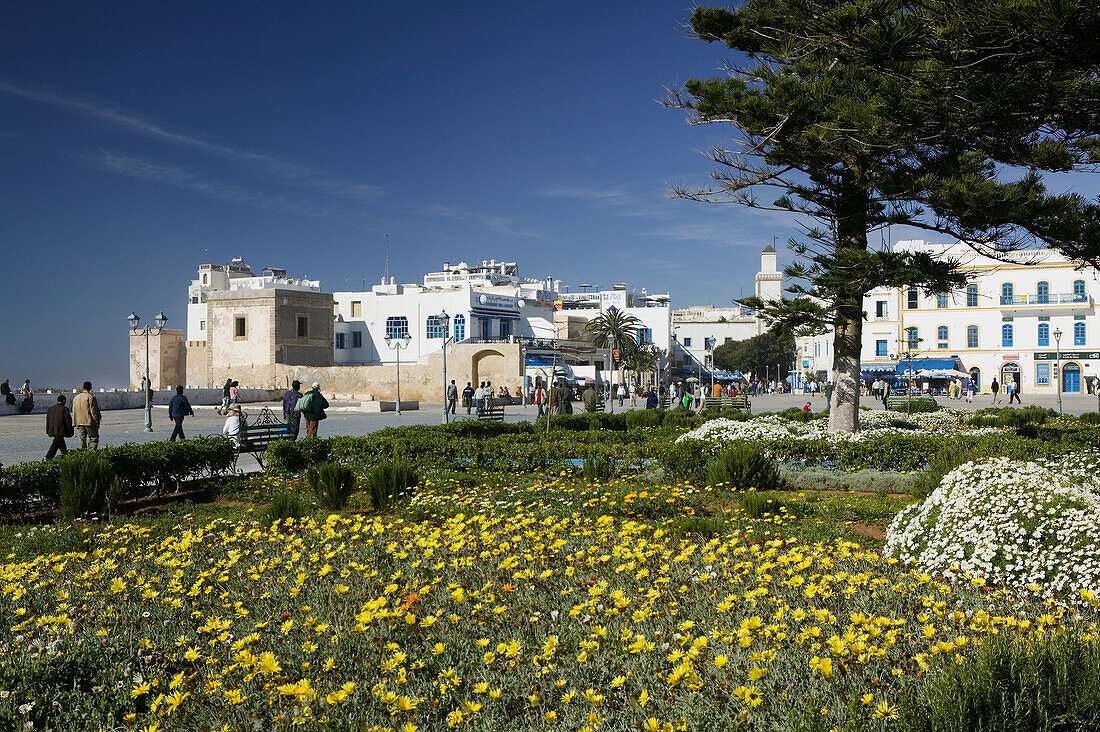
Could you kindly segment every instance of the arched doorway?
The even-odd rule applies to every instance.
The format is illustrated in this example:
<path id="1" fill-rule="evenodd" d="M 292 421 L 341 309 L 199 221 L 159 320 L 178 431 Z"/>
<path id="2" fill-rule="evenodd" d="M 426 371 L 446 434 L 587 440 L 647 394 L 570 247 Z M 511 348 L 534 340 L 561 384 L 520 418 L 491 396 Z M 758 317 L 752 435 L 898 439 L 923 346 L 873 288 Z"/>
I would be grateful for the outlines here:
<path id="1" fill-rule="evenodd" d="M 1018 387 L 1020 384 L 1021 376 L 1019 364 L 1009 362 L 1003 365 L 1001 369 L 1001 382 L 1002 386 L 1010 380 Z"/>
<path id="2" fill-rule="evenodd" d="M 981 372 L 980 368 L 976 367 L 972 367 L 970 370 L 970 376 L 973 381 L 975 385 L 975 390 L 980 392 L 981 386 Z"/>
<path id="3" fill-rule="evenodd" d="M 1067 393 L 1081 393 L 1081 370 L 1079 365 L 1075 363 L 1066 363 L 1062 368 L 1062 392 Z"/>
<path id="4" fill-rule="evenodd" d="M 476 384 L 481 381 L 492 381 L 495 388 L 507 384 L 511 386 L 515 378 L 506 369 L 507 360 L 504 354 L 495 349 L 484 349 L 473 355 L 471 369 L 472 382 Z"/>

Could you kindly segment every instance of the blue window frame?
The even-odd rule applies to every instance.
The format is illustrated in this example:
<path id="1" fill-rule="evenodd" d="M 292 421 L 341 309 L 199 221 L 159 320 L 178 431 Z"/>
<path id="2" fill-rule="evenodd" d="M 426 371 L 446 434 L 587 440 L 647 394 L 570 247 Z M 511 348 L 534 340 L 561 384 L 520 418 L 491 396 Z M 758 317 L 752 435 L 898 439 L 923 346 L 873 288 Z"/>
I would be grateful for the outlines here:
<path id="1" fill-rule="evenodd" d="M 351 348 L 362 348 L 362 331 L 356 330 L 351 332 Z"/>
<path id="2" fill-rule="evenodd" d="M 499 323 L 499 338 L 506 339 L 512 334 L 512 321 L 507 319 L 501 319 Z"/>
<path id="3" fill-rule="evenodd" d="M 1037 333 L 1037 346 L 1049 346 L 1050 327 L 1048 323 L 1039 323 Z"/>
<path id="4" fill-rule="evenodd" d="M 453 337 L 455 342 L 459 342 L 465 339 L 466 322 L 464 314 L 457 314 L 453 320 Z"/>
<path id="5" fill-rule="evenodd" d="M 386 320 L 386 337 L 391 339 L 396 338 L 404 338 L 409 335 L 408 320 L 406 316 L 389 316 Z"/>
<path id="6" fill-rule="evenodd" d="M 1073 302 L 1086 302 L 1086 284 L 1084 280 L 1075 280 L 1073 283 Z"/>
<path id="7" fill-rule="evenodd" d="M 1041 386 L 1049 386 L 1050 384 L 1051 370 L 1050 363 L 1036 363 L 1036 385 Z"/>
<path id="8" fill-rule="evenodd" d="M 876 357 L 888 357 L 888 342 L 885 340 L 876 340 Z"/>
<path id="9" fill-rule="evenodd" d="M 1004 324 L 1002 327 L 1002 347 L 1007 348 L 1013 347 L 1013 328 L 1012 324 Z"/>
<path id="10" fill-rule="evenodd" d="M 1001 290 L 1001 305 L 1009 305 L 1013 303 L 1014 297 L 1014 287 L 1012 283 L 1003 283 Z"/>
<path id="11" fill-rule="evenodd" d="M 911 351 L 919 348 L 919 332 L 917 327 L 907 328 L 907 337 L 908 347 Z"/>
<path id="12" fill-rule="evenodd" d="M 907 307 L 910 309 L 919 309 L 919 295 L 918 288 L 914 287 L 909 287 L 907 295 Z"/>
<path id="13" fill-rule="evenodd" d="M 346 341 L 345 336 L 346 334 L 342 332 L 335 333 L 335 347 L 338 351 L 346 348 Z"/>
<path id="14" fill-rule="evenodd" d="M 978 307 L 979 303 L 979 292 L 977 284 L 968 284 L 966 288 L 966 307 Z"/>
<path id="15" fill-rule="evenodd" d="M 949 307 L 948 294 L 944 292 L 940 292 L 942 293 L 937 293 L 937 308 L 944 309 Z"/>
<path id="16" fill-rule="evenodd" d="M 1046 281 L 1039 281 L 1036 288 L 1037 292 L 1037 304 L 1045 304 L 1049 303 L 1049 283 Z"/>
<path id="17" fill-rule="evenodd" d="M 636 331 L 636 342 L 639 344 L 647 344 L 652 343 L 652 328 L 638 328 Z"/>
<path id="18" fill-rule="evenodd" d="M 974 325 L 967 326 L 967 348 L 975 349 L 979 347 L 979 331 L 978 326 Z"/>
<path id="19" fill-rule="evenodd" d="M 1085 346 L 1086 334 L 1085 322 L 1078 322 L 1074 324 L 1074 346 Z"/>
<path id="20" fill-rule="evenodd" d="M 709 338 L 704 338 L 704 350 L 709 351 L 713 349 L 715 344 L 713 339 Z"/>
<path id="21" fill-rule="evenodd" d="M 433 316 L 426 319 L 426 338 L 431 339 L 441 339 L 445 337 L 446 333 L 445 323 L 442 319 Z"/>
<path id="22" fill-rule="evenodd" d="M 685 348 L 690 348 L 692 344 L 692 338 L 690 337 L 685 337 L 683 340 L 683 344 Z"/>
<path id="23" fill-rule="evenodd" d="M 948 349 L 948 326 L 942 325 L 937 327 L 937 349 Z"/>

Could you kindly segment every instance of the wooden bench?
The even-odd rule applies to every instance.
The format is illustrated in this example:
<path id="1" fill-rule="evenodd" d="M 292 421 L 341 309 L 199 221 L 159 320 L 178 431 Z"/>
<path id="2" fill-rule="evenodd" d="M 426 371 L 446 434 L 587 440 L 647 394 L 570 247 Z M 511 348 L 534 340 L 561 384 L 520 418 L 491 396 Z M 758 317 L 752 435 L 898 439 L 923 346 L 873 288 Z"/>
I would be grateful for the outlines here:
<path id="1" fill-rule="evenodd" d="M 935 405 L 936 401 L 932 396 L 918 396 L 914 395 L 910 397 L 902 396 L 889 396 L 887 400 L 887 409 L 893 411 L 897 411 L 906 412 L 910 405 L 924 402 L 931 402 Z"/>
<path id="2" fill-rule="evenodd" d="M 261 469 L 265 468 L 261 457 L 271 443 L 294 437 L 289 433 L 287 423 L 279 421 L 268 407 L 264 407 L 255 423 L 249 424 L 245 415 L 242 411 L 239 440 L 237 454 L 234 460 L 234 469 L 241 453 L 248 453 L 254 456 Z"/>
<path id="3" fill-rule="evenodd" d="M 717 397 L 706 397 L 704 401 L 704 408 L 733 408 L 741 410 L 747 410 L 751 408 L 751 403 L 746 395 L 740 395 L 732 397 L 727 396 Z"/>
<path id="4" fill-rule="evenodd" d="M 477 412 L 477 421 L 491 421 L 504 422 L 505 410 L 503 403 L 498 403 L 494 400 L 489 402 L 488 406 L 485 406 Z"/>

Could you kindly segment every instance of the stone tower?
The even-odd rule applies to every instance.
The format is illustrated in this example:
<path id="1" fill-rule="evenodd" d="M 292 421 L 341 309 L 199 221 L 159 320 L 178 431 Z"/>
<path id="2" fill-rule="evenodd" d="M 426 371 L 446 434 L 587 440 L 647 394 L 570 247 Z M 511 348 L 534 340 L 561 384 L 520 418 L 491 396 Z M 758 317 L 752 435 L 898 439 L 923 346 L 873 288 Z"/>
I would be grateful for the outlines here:
<path id="1" fill-rule="evenodd" d="M 783 273 L 777 269 L 777 253 L 770 243 L 762 252 L 760 270 L 755 276 L 755 295 L 762 300 L 781 300 L 783 296 Z"/>

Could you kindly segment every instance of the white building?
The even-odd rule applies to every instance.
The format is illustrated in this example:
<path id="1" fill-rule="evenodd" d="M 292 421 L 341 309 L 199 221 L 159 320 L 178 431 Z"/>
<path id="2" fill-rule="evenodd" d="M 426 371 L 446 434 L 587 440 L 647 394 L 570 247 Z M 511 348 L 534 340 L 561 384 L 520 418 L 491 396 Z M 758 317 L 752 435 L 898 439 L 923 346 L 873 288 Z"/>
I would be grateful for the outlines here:
<path id="1" fill-rule="evenodd" d="M 877 373 L 896 374 L 910 359 L 935 368 L 933 361 L 950 362 L 973 375 L 983 392 L 989 392 L 990 381 L 1012 379 L 1022 387 L 1022 393 L 1054 394 L 1057 387 L 1055 363 L 1060 354 L 1062 392 L 1082 393 L 1100 374 L 1100 326 L 1095 317 L 1095 302 L 1100 289 L 1097 271 L 1047 248 L 1010 253 L 1004 262 L 979 255 L 964 244 L 944 245 L 914 240 L 897 242 L 895 251 L 921 251 L 940 257 L 957 259 L 969 280 L 964 290 L 929 295 L 915 289 L 883 288 L 872 291 L 864 299 L 864 321 L 861 360 L 865 380 Z M 798 340 L 800 364 L 804 372 L 830 372 L 832 333 Z"/>
<path id="2" fill-rule="evenodd" d="M 198 267 L 198 277 L 192 281 L 188 289 L 187 322 L 185 340 L 193 342 L 206 341 L 208 316 L 207 297 L 213 292 L 221 292 L 274 289 L 321 292 L 319 281 L 287 277 L 286 270 L 265 268 L 259 276 L 253 273 L 251 267 L 236 257 L 229 265 L 203 264 Z"/>

